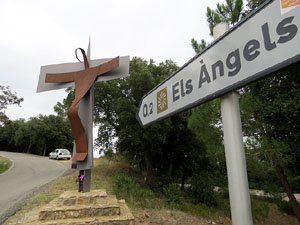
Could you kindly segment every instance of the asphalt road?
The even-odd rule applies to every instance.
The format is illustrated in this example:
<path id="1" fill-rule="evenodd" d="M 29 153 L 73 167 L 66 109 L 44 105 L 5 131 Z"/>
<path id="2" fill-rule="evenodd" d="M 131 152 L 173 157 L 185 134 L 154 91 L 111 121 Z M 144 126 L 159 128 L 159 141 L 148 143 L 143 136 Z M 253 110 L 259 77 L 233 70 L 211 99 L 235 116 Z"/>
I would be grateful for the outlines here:
<path id="1" fill-rule="evenodd" d="M 2 224 L 8 217 L 12 215 L 26 203 L 30 199 L 36 194 L 40 192 L 50 183 L 67 172 L 70 168 L 66 164 L 58 162 L 60 161 L 51 160 L 45 157 L 41 157 L 33 155 L 28 154 L 7 152 L 0 151 L 0 155 L 9 159 L 13 162 L 13 166 L 7 171 L 0 175 L 0 224 Z"/>

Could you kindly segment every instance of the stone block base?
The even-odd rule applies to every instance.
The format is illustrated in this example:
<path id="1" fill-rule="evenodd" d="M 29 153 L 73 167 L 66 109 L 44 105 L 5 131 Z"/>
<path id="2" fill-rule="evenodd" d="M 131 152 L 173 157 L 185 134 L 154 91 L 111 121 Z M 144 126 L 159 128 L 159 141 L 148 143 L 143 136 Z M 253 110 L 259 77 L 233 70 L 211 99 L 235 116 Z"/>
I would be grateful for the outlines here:
<path id="1" fill-rule="evenodd" d="M 69 191 L 65 192 L 45 206 L 40 208 L 37 212 L 25 221 L 21 223 L 25 225 L 64 225 L 103 225 L 134 225 L 134 218 L 124 200 L 117 200 L 115 196 L 108 196 L 105 190 L 96 190 L 86 193 L 80 193 L 76 191 Z M 18 223 L 13 224 L 17 225 Z"/>

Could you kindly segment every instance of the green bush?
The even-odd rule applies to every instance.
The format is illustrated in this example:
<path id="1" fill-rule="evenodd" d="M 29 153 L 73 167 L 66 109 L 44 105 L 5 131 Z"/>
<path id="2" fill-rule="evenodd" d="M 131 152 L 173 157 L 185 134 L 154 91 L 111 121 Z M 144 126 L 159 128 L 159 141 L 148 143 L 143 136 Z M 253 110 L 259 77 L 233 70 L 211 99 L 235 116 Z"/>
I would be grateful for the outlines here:
<path id="1" fill-rule="evenodd" d="M 126 198 L 124 199 L 133 198 L 138 198 L 136 199 L 145 198 L 151 198 L 155 197 L 154 193 L 149 189 L 141 187 L 142 186 L 138 183 L 136 179 L 124 173 L 120 173 L 113 176 L 114 189 L 114 193 L 119 197 Z"/>
<path id="2" fill-rule="evenodd" d="M 213 185 L 212 184 L 206 177 L 197 177 L 199 178 L 194 178 L 191 183 L 191 185 L 187 190 L 188 195 L 191 199 L 192 202 L 196 204 L 201 203 L 203 203 L 207 205 L 208 206 L 215 206 L 217 205 L 216 198 Z"/>
<path id="3" fill-rule="evenodd" d="M 174 182 L 174 180 L 171 176 L 167 175 L 163 175 L 165 174 L 158 176 L 155 178 L 155 182 L 152 186 L 156 191 L 160 191 L 165 187 Z"/>
<path id="4" fill-rule="evenodd" d="M 276 203 L 276 204 L 280 211 L 281 211 L 289 215 L 294 215 L 294 212 L 292 207 L 290 203 L 291 202 L 289 202 L 282 200 L 278 200 Z"/>
<path id="5" fill-rule="evenodd" d="M 229 191 L 228 187 L 226 187 L 222 188 L 219 192 L 219 194 L 222 198 L 226 199 L 229 199 Z"/>
<path id="6" fill-rule="evenodd" d="M 216 193 L 216 197 L 217 207 L 219 210 L 223 211 L 224 215 L 228 217 L 229 218 L 231 218 L 231 214 L 230 201 L 228 195 L 227 197 L 227 193 L 229 196 L 228 192 L 228 188 L 226 194 L 224 194 L 224 192 L 223 191 Z M 225 197 L 223 196 L 225 195 Z"/>
<path id="7" fill-rule="evenodd" d="M 294 192 L 295 192 L 299 193 L 300 191 L 300 176 L 294 176 L 296 177 L 292 177 L 288 179 L 289 182 Z"/>
<path id="8" fill-rule="evenodd" d="M 281 197 L 281 196 L 277 194 L 283 192 L 283 191 L 282 187 L 278 186 L 278 184 L 274 183 L 269 183 L 267 184 L 266 184 L 262 186 L 262 190 L 264 190 L 265 194 L 269 194 L 270 195 L 274 197 L 272 198 L 276 198 Z"/>
<path id="9" fill-rule="evenodd" d="M 167 199 L 168 203 L 174 203 L 179 204 L 181 201 L 181 196 L 182 194 L 180 189 L 178 185 L 179 184 L 173 183 L 167 186 L 163 187 L 163 193 Z"/>
<path id="10" fill-rule="evenodd" d="M 266 203 L 258 200 L 254 200 L 254 198 L 251 203 L 253 219 L 258 221 L 265 220 L 267 217 L 268 219 L 270 208 L 269 210 L 269 205 Z"/>

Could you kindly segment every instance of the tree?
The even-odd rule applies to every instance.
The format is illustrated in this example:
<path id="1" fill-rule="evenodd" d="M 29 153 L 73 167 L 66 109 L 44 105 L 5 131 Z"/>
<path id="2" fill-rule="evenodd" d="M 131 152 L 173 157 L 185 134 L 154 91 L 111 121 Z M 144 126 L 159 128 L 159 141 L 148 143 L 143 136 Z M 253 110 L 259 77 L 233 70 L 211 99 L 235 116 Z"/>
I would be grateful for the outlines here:
<path id="1" fill-rule="evenodd" d="M 25 123 L 25 120 L 23 119 L 18 119 L 20 120 L 10 121 L 9 121 L 2 126 L 0 128 L 0 136 L 1 150 L 15 152 L 22 152 L 16 145 L 15 147 L 14 138 L 15 134 L 19 128 L 23 127 Z"/>
<path id="2" fill-rule="evenodd" d="M 188 119 L 191 114 L 191 110 L 171 117 L 171 128 L 166 138 L 166 141 L 163 147 L 162 156 L 162 160 L 158 162 L 156 167 L 158 168 L 160 174 L 164 174 L 170 178 L 176 178 L 180 179 L 181 188 L 183 191 L 185 182 L 188 177 L 197 177 L 202 171 L 206 171 L 210 169 L 208 158 L 206 156 L 206 146 L 202 141 L 196 134 L 193 129 L 190 129 L 188 125 Z M 163 172 L 167 170 L 167 173 Z"/>
<path id="3" fill-rule="evenodd" d="M 246 0 L 248 1 L 247 6 L 246 4 L 248 11 L 247 9 L 247 13 L 248 13 L 255 9 L 261 5 L 265 2 L 267 1 L 265 0 Z"/>
<path id="4" fill-rule="evenodd" d="M 250 128 L 252 136 L 260 145 L 261 155 L 265 160 L 269 161 L 274 168 L 289 198 L 292 207 L 298 221 L 300 224 L 300 209 L 293 193 L 293 189 L 298 188 L 300 183 L 292 186 L 290 182 L 299 178 L 299 166 L 296 162 L 299 160 L 300 154 L 298 147 L 295 146 L 300 143 L 299 128 L 299 113 L 300 103 L 299 98 L 300 88 L 299 84 L 300 64 L 297 63 L 272 74 L 267 78 L 249 85 L 246 90 L 246 94 L 243 100 L 247 106 L 248 121 L 255 121 L 246 124 L 246 130 Z M 248 12 L 253 10 L 257 7 L 265 2 L 265 0 L 248 0 Z"/>
<path id="5" fill-rule="evenodd" d="M 188 123 L 189 128 L 194 131 L 198 139 L 202 141 L 206 147 L 206 151 L 209 163 L 213 169 L 209 172 L 213 175 L 211 176 L 215 183 L 215 185 L 221 186 L 226 184 L 227 182 L 226 164 L 225 159 L 224 148 L 222 142 L 221 118 L 220 105 L 220 99 L 215 99 L 199 106 L 193 109 L 190 117 Z M 206 41 L 202 39 L 200 45 L 193 37 L 192 41 L 192 47 L 196 54 L 199 54 L 207 45 Z"/>
<path id="6" fill-rule="evenodd" d="M 4 86 L 0 85 L 0 125 L 8 122 L 8 118 L 5 113 L 5 110 L 9 104 L 10 105 L 16 104 L 20 106 L 20 103 L 25 99 L 21 98 L 18 98 L 16 94 L 17 93 L 13 93 L 8 86 Z"/>
<path id="7" fill-rule="evenodd" d="M 171 61 L 167 61 L 156 66 L 151 59 L 150 63 L 142 59 L 134 57 L 130 63 L 130 77 L 113 81 L 97 83 L 95 91 L 95 122 L 100 124 L 98 143 L 101 143 L 102 146 L 109 146 L 110 150 L 114 147 L 110 145 L 110 137 L 114 135 L 117 139 L 116 146 L 118 151 L 127 156 L 131 163 L 139 165 L 141 169 L 145 169 L 147 174 L 147 183 L 154 186 L 154 177 L 156 174 L 156 167 L 155 163 L 161 152 L 163 144 L 166 140 L 166 136 L 170 127 L 170 121 L 166 120 L 143 129 L 136 119 L 136 113 L 138 109 L 140 101 L 145 93 L 149 91 L 159 82 L 171 73 L 177 70 L 177 66 Z"/>
<path id="8" fill-rule="evenodd" d="M 295 178 L 299 180 L 299 168 L 300 153 L 298 147 L 300 143 L 300 123 L 299 119 L 300 113 L 300 81 L 299 77 L 300 73 L 300 64 L 298 63 L 273 74 L 267 78 L 256 82 L 248 86 L 245 96 L 242 99 L 242 108 L 243 122 L 245 134 L 254 142 L 254 149 L 259 147 L 259 153 L 258 157 L 273 166 L 289 198 L 297 219 L 300 223 L 299 206 L 293 194 L 293 189 L 299 190 L 299 181 L 297 183 Z M 295 179 L 294 185 L 289 184 Z"/>
<path id="9" fill-rule="evenodd" d="M 193 38 L 192 37 L 191 43 L 192 47 L 196 54 L 199 54 L 207 45 L 206 41 L 203 39 L 202 39 L 200 43 L 196 42 L 198 41 L 196 40 Z"/>
<path id="10" fill-rule="evenodd" d="M 67 120 L 59 116 L 50 115 L 48 116 L 39 115 L 38 117 L 32 118 L 28 121 L 28 126 L 30 130 L 34 130 L 34 132 L 31 132 L 30 139 L 31 142 L 28 150 L 30 153 L 37 154 L 45 156 L 45 155 L 49 155 L 50 152 L 57 148 L 63 148 L 72 149 L 72 144 L 73 140 L 69 123 Z"/>
<path id="11" fill-rule="evenodd" d="M 94 122 L 99 125 L 97 144 L 103 152 L 110 153 L 116 151 L 126 157 L 133 166 L 138 166 L 141 170 L 146 172 L 146 180 L 149 185 L 156 186 L 179 181 L 183 184 L 188 177 L 207 166 L 207 161 L 205 157 L 205 148 L 202 142 L 196 136 L 193 131 L 187 126 L 187 122 L 190 112 L 180 114 L 145 128 L 141 127 L 136 118 L 136 114 L 141 100 L 144 95 L 179 68 L 171 59 L 157 65 L 152 60 L 148 61 L 135 57 L 130 61 L 130 76 L 126 78 L 104 82 L 95 83 L 95 95 Z M 65 110 L 67 101 L 64 101 L 59 108 Z"/>
<path id="12" fill-rule="evenodd" d="M 206 15 L 210 30 L 210 34 L 212 37 L 213 33 L 213 29 L 216 25 L 217 24 L 223 22 L 230 24 L 232 26 L 237 23 L 240 19 L 243 14 L 244 17 L 245 13 L 243 11 L 243 0 L 226 0 L 226 5 L 217 3 L 217 8 L 218 9 L 214 10 L 209 7 L 207 7 L 207 11 Z M 194 38 L 192 38 L 191 43 L 192 47 L 197 54 L 203 49 L 207 46 L 206 42 L 203 38 L 199 44 Z M 256 5 L 254 4 L 250 4 L 254 6 Z"/>
<path id="13" fill-rule="evenodd" d="M 57 115 L 62 117 L 67 118 L 67 116 L 68 110 L 72 103 L 75 97 L 75 92 L 73 87 L 69 87 L 71 88 L 67 88 L 66 91 L 68 94 L 66 98 L 65 99 L 64 98 L 62 103 L 60 102 L 56 102 L 58 103 L 54 106 L 54 110 L 57 114 Z"/>
<path id="14" fill-rule="evenodd" d="M 207 7 L 207 12 L 206 17 L 207 15 L 207 21 L 209 24 L 210 31 L 211 33 L 209 34 L 213 35 L 213 29 L 216 25 L 217 24 L 223 22 L 233 25 L 237 23 L 240 19 L 243 13 L 243 0 L 226 0 L 226 5 L 217 3 L 217 9 L 215 10 L 210 9 L 212 8 Z"/>
<path id="15" fill-rule="evenodd" d="M 52 115 L 48 116 L 39 115 L 38 117 L 31 118 L 27 121 L 21 119 L 9 122 L 2 127 L 0 127 L 0 142 L 2 147 L 3 145 L 3 150 L 17 152 L 29 153 L 41 155 L 45 156 L 49 154 L 53 150 L 57 148 L 66 148 L 71 149 L 73 140 L 69 123 L 67 120 L 59 116 Z"/>
<path id="16" fill-rule="evenodd" d="M 189 128 L 193 130 L 196 135 L 198 139 L 202 141 L 206 147 L 206 151 L 207 157 L 212 168 L 210 172 L 212 179 L 217 186 L 222 186 L 227 184 L 227 176 L 225 156 L 224 147 L 222 142 L 223 138 L 221 126 L 221 120 L 220 103 L 219 98 L 211 101 L 192 109 L 192 113 L 188 121 Z"/>

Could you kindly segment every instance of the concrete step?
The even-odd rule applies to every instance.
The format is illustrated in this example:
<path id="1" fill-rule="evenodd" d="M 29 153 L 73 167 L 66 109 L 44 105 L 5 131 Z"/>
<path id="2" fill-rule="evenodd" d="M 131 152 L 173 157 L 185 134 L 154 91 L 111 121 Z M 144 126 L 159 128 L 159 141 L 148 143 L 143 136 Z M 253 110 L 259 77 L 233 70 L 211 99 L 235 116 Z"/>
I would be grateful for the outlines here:
<path id="1" fill-rule="evenodd" d="M 51 204 L 59 206 L 65 206 L 84 205 L 92 205 L 97 204 L 103 202 L 105 202 L 105 199 L 107 199 L 107 194 L 105 190 L 103 189 L 99 189 L 101 190 L 93 190 L 90 192 L 84 193 L 80 193 L 76 191 L 67 191 L 63 193 L 57 198 L 52 201 Z"/>
<path id="2" fill-rule="evenodd" d="M 98 190 L 88 193 L 68 192 L 63 194 L 45 206 L 32 213 L 21 223 L 11 223 L 11 225 L 66 225 L 130 225 L 134 225 L 134 218 L 124 200 L 117 200 L 116 196 L 103 194 L 103 190 Z M 66 201 L 69 199 L 75 199 L 75 201 Z M 101 191 L 102 195 L 98 195 Z"/>
<path id="3" fill-rule="evenodd" d="M 43 221 L 46 220 L 73 219 L 71 218 L 85 218 L 92 217 L 109 216 L 120 215 L 120 207 L 118 201 L 114 195 L 107 196 L 107 195 L 105 190 L 95 190 L 90 192 L 84 193 L 79 193 L 76 191 L 69 191 L 65 192 L 60 196 L 52 201 L 46 206 L 41 209 L 39 213 L 39 220 Z"/>
<path id="4" fill-rule="evenodd" d="M 36 224 L 45 225 L 96 225 L 134 225 L 134 217 L 133 217 L 124 200 L 119 200 L 121 201 L 118 201 L 120 208 L 120 215 L 110 216 L 99 216 L 84 218 L 63 219 L 48 221 L 39 221 L 39 223 L 35 224 L 30 223 L 30 225 L 38 225 Z"/>
<path id="5" fill-rule="evenodd" d="M 46 220 L 42 221 L 38 219 L 38 214 L 30 216 L 30 219 L 21 223 L 13 223 L 8 225 L 64 225 L 134 225 L 134 218 L 126 204 L 124 200 L 120 200 L 118 201 L 120 208 L 120 215 L 110 216 L 91 217 L 85 218 L 60 219 L 52 220 Z"/>
<path id="6" fill-rule="evenodd" d="M 107 216 L 111 216 L 120 215 L 120 208 L 119 204 L 117 200 L 114 195 L 113 197 L 110 196 L 105 199 L 106 202 L 102 202 L 97 204 L 86 205 L 82 205 L 62 206 L 48 205 L 42 208 L 39 213 L 39 220 L 43 221 L 44 220 L 56 220 L 60 219 L 81 218 L 94 217 Z"/>

